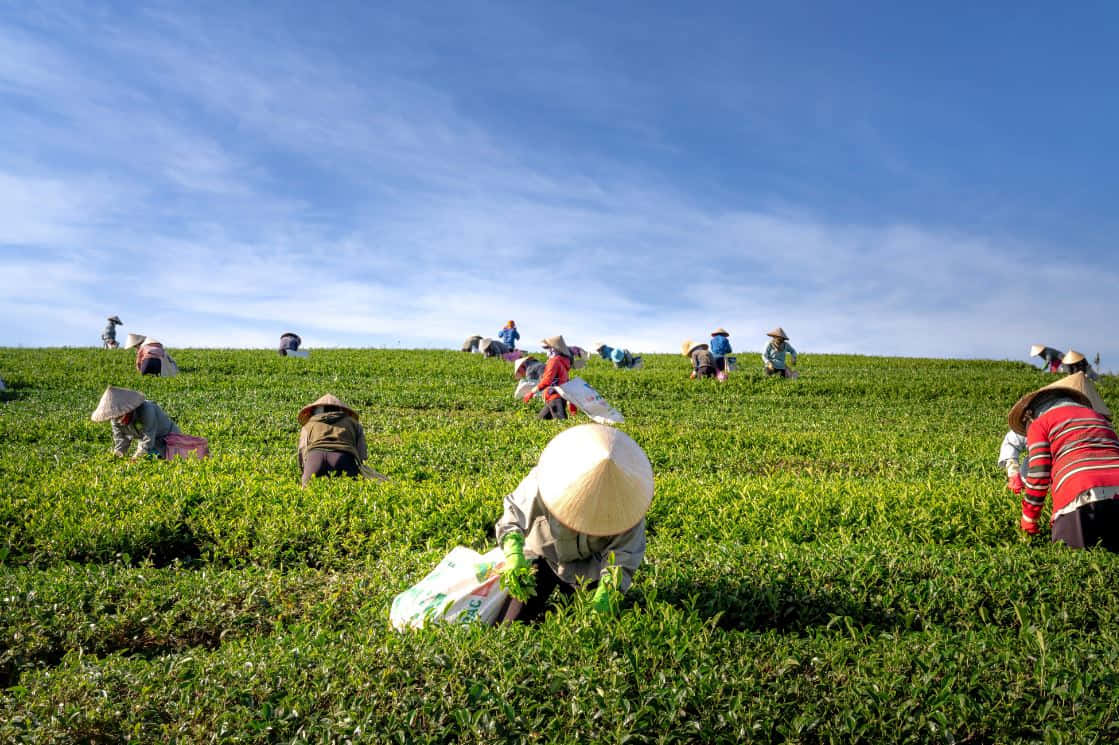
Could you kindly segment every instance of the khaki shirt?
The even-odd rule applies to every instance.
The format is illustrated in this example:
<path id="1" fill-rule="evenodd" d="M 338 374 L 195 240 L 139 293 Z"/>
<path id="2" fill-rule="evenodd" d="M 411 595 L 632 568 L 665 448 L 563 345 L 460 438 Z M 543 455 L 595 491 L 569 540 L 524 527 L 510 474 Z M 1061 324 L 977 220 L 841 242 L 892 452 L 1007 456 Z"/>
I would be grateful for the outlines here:
<path id="1" fill-rule="evenodd" d="M 158 405 L 151 401 L 144 401 L 134 412 L 133 418 L 128 425 L 121 424 L 119 419 L 113 419 L 111 423 L 114 452 L 122 456 L 132 442 L 136 442 L 135 456 L 147 454 L 156 455 L 162 458 L 166 456 L 165 435 L 181 432 L 179 428 Z"/>
<path id="2" fill-rule="evenodd" d="M 576 532 L 565 526 L 549 514 L 540 500 L 535 467 L 511 494 L 505 497 L 503 515 L 495 526 L 498 543 L 510 532 L 519 532 L 525 535 L 525 553 L 527 558 L 539 557 L 545 560 L 560 579 L 573 585 L 583 581 L 594 583 L 613 565 L 621 568 L 617 589 L 624 591 L 630 586 L 634 572 L 642 562 L 646 546 L 645 523 L 643 519 L 629 531 L 615 536 L 590 536 Z"/>

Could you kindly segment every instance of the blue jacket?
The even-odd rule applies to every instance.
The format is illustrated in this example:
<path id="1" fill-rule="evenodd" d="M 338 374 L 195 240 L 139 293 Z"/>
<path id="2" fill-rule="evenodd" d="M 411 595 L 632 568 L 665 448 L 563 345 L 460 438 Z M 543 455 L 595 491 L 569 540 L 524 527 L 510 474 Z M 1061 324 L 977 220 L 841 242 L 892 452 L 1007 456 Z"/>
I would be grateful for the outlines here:
<path id="1" fill-rule="evenodd" d="M 516 348 L 516 342 L 520 337 L 519 331 L 515 328 L 503 328 L 499 333 L 499 338 L 512 350 Z"/>
<path id="2" fill-rule="evenodd" d="M 723 357 L 731 353 L 732 349 L 729 341 L 726 336 L 718 335 L 713 335 L 709 343 L 709 348 L 712 354 L 717 358 Z"/>

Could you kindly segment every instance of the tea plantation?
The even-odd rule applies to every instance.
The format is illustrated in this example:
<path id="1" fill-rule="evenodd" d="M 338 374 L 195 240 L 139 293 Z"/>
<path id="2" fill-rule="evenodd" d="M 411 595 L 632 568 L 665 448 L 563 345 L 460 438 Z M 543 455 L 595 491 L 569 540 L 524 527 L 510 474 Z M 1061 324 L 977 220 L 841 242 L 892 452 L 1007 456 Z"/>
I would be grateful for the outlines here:
<path id="1" fill-rule="evenodd" d="M 443 626 L 402 635 L 388 628 L 391 597 L 422 577 L 455 544 L 488 549 L 502 502 L 564 423 L 537 421 L 534 410 L 513 399 L 510 364 L 451 351 L 315 350 L 306 361 L 264 351 L 172 350 L 183 372 L 177 378 L 138 378 L 130 352 L 84 349 L 0 350 L 0 373 L 8 384 L 0 413 L 0 742 L 500 742 L 1087 743 L 1119 740 L 1119 557 L 1100 551 L 1076 552 L 1018 535 L 1018 506 L 995 463 L 1008 409 L 1019 395 L 1051 379 L 1024 363 L 802 355 L 799 381 L 767 380 L 746 353 L 747 368 L 724 383 L 690 380 L 681 356 L 647 355 L 644 371 L 619 371 L 596 359 L 581 374 L 628 418 L 622 427 L 646 449 L 657 475 L 646 560 L 616 617 L 593 615 L 583 594 L 555 609 L 542 624 L 505 627 Z M 320 480 L 301 490 L 295 460 L 298 408 L 330 391 L 361 412 L 373 466 L 392 481 Z M 111 457 L 109 426 L 88 419 L 107 384 L 135 387 L 163 406 L 187 433 L 208 437 L 213 455 L 208 461 L 132 462 Z M 1119 402 L 1119 383 L 1107 377 L 1099 388 L 1114 409 Z"/>

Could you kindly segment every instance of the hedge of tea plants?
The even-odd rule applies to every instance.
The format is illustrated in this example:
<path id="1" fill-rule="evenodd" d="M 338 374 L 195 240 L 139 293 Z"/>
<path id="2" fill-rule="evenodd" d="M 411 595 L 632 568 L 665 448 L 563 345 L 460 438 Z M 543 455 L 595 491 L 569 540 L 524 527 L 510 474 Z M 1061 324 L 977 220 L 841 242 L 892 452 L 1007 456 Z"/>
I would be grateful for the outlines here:
<path id="1" fill-rule="evenodd" d="M 728 382 L 690 381 L 681 356 L 645 355 L 646 369 L 626 372 L 594 359 L 581 374 L 627 416 L 623 428 L 646 449 L 656 476 L 646 560 L 616 617 L 596 616 L 582 593 L 556 605 L 541 624 L 504 627 L 442 626 L 401 635 L 387 625 L 391 598 L 427 573 L 455 544 L 489 549 L 501 504 L 553 435 L 573 423 L 537 421 L 534 409 L 514 399 L 510 364 L 452 351 L 314 350 L 309 359 L 285 358 L 266 350 L 175 350 L 178 378 L 139 378 L 130 352 L 83 349 L 0 349 L 0 502 L 0 742 L 792 742 L 797 743 L 958 742 L 1112 742 L 1119 738 L 1119 558 L 1101 551 L 1075 552 L 1016 532 L 1018 506 L 995 463 L 1009 405 L 1051 378 L 1024 363 L 802 355 L 799 380 L 765 378 L 751 353 Z M 298 409 L 330 391 L 360 412 L 373 465 L 389 482 L 323 479 L 301 489 L 295 456 Z M 203 461 L 130 461 L 111 456 L 109 425 L 88 418 L 108 384 L 134 387 L 162 406 L 187 433 L 208 437 L 213 457 Z M 1099 385 L 1105 399 L 1119 405 L 1119 384 L 1107 377 Z"/>

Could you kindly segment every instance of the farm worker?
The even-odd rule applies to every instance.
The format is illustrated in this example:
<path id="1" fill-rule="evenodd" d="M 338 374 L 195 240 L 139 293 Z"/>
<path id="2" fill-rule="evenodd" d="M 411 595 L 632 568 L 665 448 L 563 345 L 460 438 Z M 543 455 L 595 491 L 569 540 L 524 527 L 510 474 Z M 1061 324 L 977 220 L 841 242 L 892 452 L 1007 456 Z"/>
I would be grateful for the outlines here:
<path id="1" fill-rule="evenodd" d="M 141 375 L 156 375 L 167 377 L 177 374 L 179 368 L 160 342 L 147 336 L 137 348 L 136 367 Z"/>
<path id="2" fill-rule="evenodd" d="M 641 357 L 632 355 L 628 349 L 607 346 L 605 343 L 600 343 L 594 348 L 600 357 L 613 363 L 614 367 L 618 369 L 628 369 L 633 368 L 639 365 L 641 361 Z"/>
<path id="3" fill-rule="evenodd" d="M 1040 357 L 1044 362 L 1048 371 L 1052 373 L 1058 373 L 1061 362 L 1062 355 L 1060 351 L 1054 348 L 1039 344 L 1035 344 L 1030 347 L 1030 357 Z"/>
<path id="4" fill-rule="evenodd" d="M 525 356 L 516 360 L 513 365 L 514 378 L 522 379 L 538 382 L 545 369 L 545 364 L 530 356 Z"/>
<path id="5" fill-rule="evenodd" d="M 691 359 L 693 369 L 690 375 L 692 379 L 701 378 L 716 377 L 718 372 L 712 355 L 706 343 L 696 343 L 689 340 L 683 343 L 682 348 L 683 355 Z"/>
<path id="6" fill-rule="evenodd" d="M 609 613 L 616 609 L 644 555 L 646 544 L 644 517 L 650 505 L 654 489 L 652 466 L 642 448 L 621 430 L 599 424 L 584 424 L 565 430 L 550 441 L 541 454 L 538 463 L 504 501 L 504 510 L 494 529 L 507 559 L 501 582 L 511 593 L 501 621 L 530 620 L 543 614 L 549 596 L 557 588 L 569 596 L 580 583 L 594 589 L 592 605 L 595 611 Z"/>
<path id="7" fill-rule="evenodd" d="M 479 353 L 479 344 L 483 337 L 480 335 L 472 335 L 466 339 L 461 348 L 461 352 Z"/>
<path id="8" fill-rule="evenodd" d="M 1038 520 L 1048 492 L 1052 491 L 1051 540 L 1078 548 L 1089 548 L 1101 542 L 1110 552 L 1119 550 L 1119 441 L 1110 419 L 1111 413 L 1092 383 L 1081 371 L 1023 396 L 1011 409 L 1008 418 L 1011 430 L 1026 436 L 1029 456 L 1022 501 L 1021 529 L 1032 535 L 1040 534 Z"/>
<path id="9" fill-rule="evenodd" d="M 1022 457 L 1027 448 L 1026 437 L 1010 429 L 1006 434 L 1000 446 L 998 466 L 1006 471 L 1007 479 L 1007 488 L 1015 494 L 1020 494 L 1024 487 L 1021 477 Z"/>
<path id="10" fill-rule="evenodd" d="M 508 351 L 516 350 L 516 343 L 520 336 L 514 320 L 509 320 L 499 333 L 499 337 L 504 344 L 508 347 Z"/>
<path id="11" fill-rule="evenodd" d="M 297 351 L 302 342 L 301 337 L 293 332 L 286 332 L 281 335 L 278 351 L 281 356 L 286 356 L 289 351 Z"/>
<path id="12" fill-rule="evenodd" d="M 101 337 L 103 344 L 103 348 L 110 349 L 117 349 L 119 345 L 116 339 L 116 332 L 115 327 L 118 325 L 124 325 L 122 321 L 116 314 L 107 318 L 107 324 L 102 332 Z"/>
<path id="13" fill-rule="evenodd" d="M 792 359 L 792 364 L 796 365 L 797 355 L 795 350 L 788 342 L 788 336 L 780 326 L 767 333 L 771 339 L 762 354 L 766 375 L 779 375 L 783 377 L 792 377 L 792 373 L 786 368 L 786 355 L 790 355 Z"/>
<path id="14" fill-rule="evenodd" d="M 91 415 L 91 420 L 96 422 L 111 421 L 114 456 L 123 457 L 131 443 L 136 442 L 133 460 L 145 455 L 161 458 L 166 456 L 166 436 L 170 434 L 181 434 L 180 429 L 156 403 L 147 400 L 141 392 L 109 385 L 103 394 L 96 409 Z"/>
<path id="15" fill-rule="evenodd" d="M 538 383 L 522 399 L 528 404 L 537 391 L 544 391 L 545 406 L 538 414 L 538 419 L 567 419 L 567 403 L 554 387 L 568 382 L 573 359 L 571 351 L 561 334 L 543 339 L 540 343 L 547 352 L 548 358 Z M 570 406 L 571 414 L 576 412 L 575 406 Z"/>
<path id="16" fill-rule="evenodd" d="M 724 328 L 720 327 L 711 333 L 711 339 L 709 343 L 709 348 L 714 359 L 717 370 L 724 373 L 726 369 L 726 356 L 732 354 L 732 349 L 729 340 L 729 333 Z"/>
<path id="17" fill-rule="evenodd" d="M 353 478 L 359 475 L 384 480 L 388 478 L 363 465 L 367 455 L 365 435 L 357 413 L 332 394 L 326 394 L 315 401 L 302 408 L 297 415 L 301 428 L 297 451 L 299 466 L 302 472 L 302 485 L 306 486 L 312 477 L 345 475 Z"/>
<path id="18" fill-rule="evenodd" d="M 506 354 L 511 350 L 502 341 L 486 337 L 479 342 L 479 350 L 486 358 L 494 357 Z"/>
<path id="19" fill-rule="evenodd" d="M 1076 350 L 1070 349 L 1062 358 L 1061 362 L 1063 363 L 1065 371 L 1070 374 L 1074 374 L 1078 372 L 1083 372 L 1087 378 L 1094 381 L 1098 379 L 1098 375 L 1088 362 L 1086 358 Z"/>

